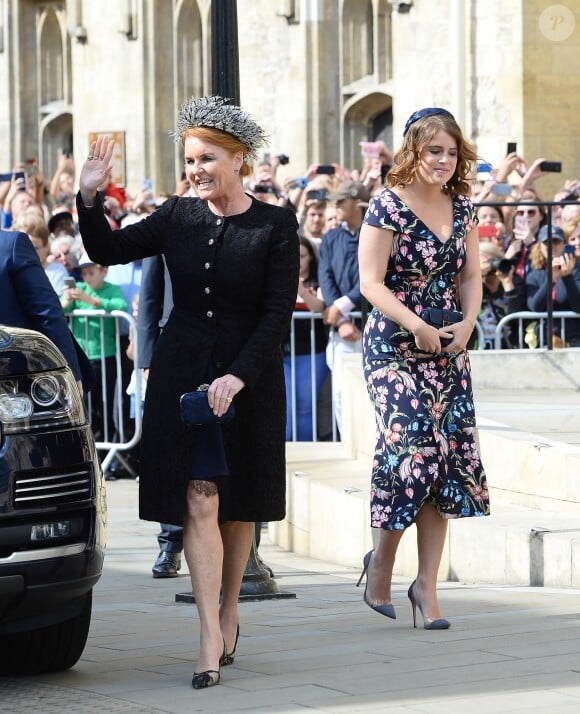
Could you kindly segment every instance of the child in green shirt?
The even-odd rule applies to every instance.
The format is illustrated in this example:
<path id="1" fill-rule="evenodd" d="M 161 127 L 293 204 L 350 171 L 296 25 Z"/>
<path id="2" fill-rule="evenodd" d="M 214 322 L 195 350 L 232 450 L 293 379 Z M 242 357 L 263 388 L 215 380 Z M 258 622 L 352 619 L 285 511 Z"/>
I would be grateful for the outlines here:
<path id="1" fill-rule="evenodd" d="M 72 317 L 72 330 L 75 337 L 91 361 L 95 371 L 96 383 L 91 395 L 91 421 L 96 441 L 113 441 L 114 430 L 113 411 L 115 383 L 117 378 L 116 355 L 116 331 L 114 319 L 96 317 Z M 75 287 L 66 287 L 60 300 L 66 314 L 76 310 L 102 310 L 109 312 L 115 310 L 128 311 L 128 306 L 120 287 L 106 282 L 107 267 L 93 263 L 85 253 L 79 261 L 82 281 L 77 283 Z M 106 395 L 102 391 L 103 373 L 105 375 Z"/>

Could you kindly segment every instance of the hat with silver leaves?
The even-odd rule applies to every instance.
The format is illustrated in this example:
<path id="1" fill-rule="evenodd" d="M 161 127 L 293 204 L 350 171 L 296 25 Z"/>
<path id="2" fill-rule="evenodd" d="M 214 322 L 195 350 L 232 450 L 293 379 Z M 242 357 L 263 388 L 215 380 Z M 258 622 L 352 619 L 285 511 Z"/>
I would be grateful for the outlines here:
<path id="1" fill-rule="evenodd" d="M 171 132 L 176 141 L 181 141 L 184 132 L 193 127 L 206 127 L 220 130 L 230 134 L 239 140 L 247 149 L 247 157 L 255 162 L 258 158 L 258 149 L 267 142 L 267 136 L 263 129 L 243 110 L 238 106 L 228 103 L 228 99 L 216 95 L 202 98 L 192 97 L 182 104 L 178 114 L 175 132 Z"/>

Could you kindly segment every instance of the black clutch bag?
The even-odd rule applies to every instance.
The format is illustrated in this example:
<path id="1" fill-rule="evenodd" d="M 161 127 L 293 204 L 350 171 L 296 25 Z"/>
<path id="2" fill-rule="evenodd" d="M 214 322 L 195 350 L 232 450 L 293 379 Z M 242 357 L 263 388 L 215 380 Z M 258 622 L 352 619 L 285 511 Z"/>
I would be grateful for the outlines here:
<path id="1" fill-rule="evenodd" d="M 437 308 L 425 308 L 421 314 L 421 318 L 430 325 L 438 329 L 444 328 L 448 326 L 462 321 L 464 319 L 463 312 Z M 442 347 L 448 346 L 452 341 L 452 339 L 441 337 L 441 343 Z"/>
<path id="2" fill-rule="evenodd" d="M 208 402 L 208 389 L 209 385 L 200 385 L 196 391 L 188 392 L 181 395 L 180 400 L 180 412 L 183 423 L 193 426 L 198 426 L 226 422 L 232 419 L 235 413 L 233 401 L 230 405 L 227 411 L 220 417 L 216 416 L 213 411 Z"/>

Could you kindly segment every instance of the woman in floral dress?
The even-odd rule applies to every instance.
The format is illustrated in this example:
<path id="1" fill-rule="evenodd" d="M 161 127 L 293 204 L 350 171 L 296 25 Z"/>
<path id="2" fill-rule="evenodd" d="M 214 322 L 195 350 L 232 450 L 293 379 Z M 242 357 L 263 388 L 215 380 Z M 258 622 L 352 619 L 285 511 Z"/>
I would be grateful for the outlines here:
<path id="1" fill-rule="evenodd" d="M 377 436 L 371 488 L 371 527 L 381 529 L 377 549 L 366 554 L 363 563 L 367 578 L 364 600 L 374 610 L 393 619 L 397 616 L 391 601 L 391 579 L 397 548 L 406 527 L 417 524 L 418 574 L 408 593 L 415 623 L 416 605 L 422 612 L 425 629 L 447 629 L 451 623 L 441 617 L 437 596 L 437 574 L 444 545 L 449 518 L 489 515 L 489 504 L 486 480 L 475 440 L 475 422 L 467 345 L 481 304 L 482 290 L 475 211 L 467 195 L 469 188 L 466 178 L 477 155 L 448 111 L 430 107 L 413 113 L 405 126 L 404 141 L 386 181 L 387 188 L 370 203 L 360 235 L 359 252 L 361 292 L 373 306 L 364 333 L 364 372 L 368 391 L 375 410 Z M 420 315 L 428 307 L 462 312 L 455 323 L 439 329 L 427 323 Z"/>

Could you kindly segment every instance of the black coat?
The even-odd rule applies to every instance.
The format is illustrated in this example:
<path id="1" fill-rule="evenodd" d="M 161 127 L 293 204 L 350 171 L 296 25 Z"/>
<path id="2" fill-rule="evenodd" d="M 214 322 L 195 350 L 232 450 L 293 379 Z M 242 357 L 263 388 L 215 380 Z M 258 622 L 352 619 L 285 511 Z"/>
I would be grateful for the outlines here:
<path id="1" fill-rule="evenodd" d="M 262 521 L 279 520 L 285 516 L 285 392 L 281 345 L 289 328 L 298 285 L 299 255 L 296 218 L 292 212 L 255 200 L 245 213 L 223 219 L 213 214 L 201 199 L 172 197 L 145 220 L 112 233 L 104 215 L 100 199 L 95 207 L 87 210 L 77 196 L 80 231 L 89 256 L 99 264 L 116 264 L 163 253 L 173 288 L 174 309 L 157 342 L 151 363 L 144 410 L 140 478 L 140 516 L 147 520 L 183 524 L 185 496 L 194 445 L 204 436 L 201 428 L 183 426 L 179 414 L 179 395 L 209 381 L 208 369 L 213 370 L 213 378 L 229 372 L 244 381 L 245 387 L 234 399 L 236 419 L 221 426 L 230 476 L 220 481 L 220 520 Z"/>

